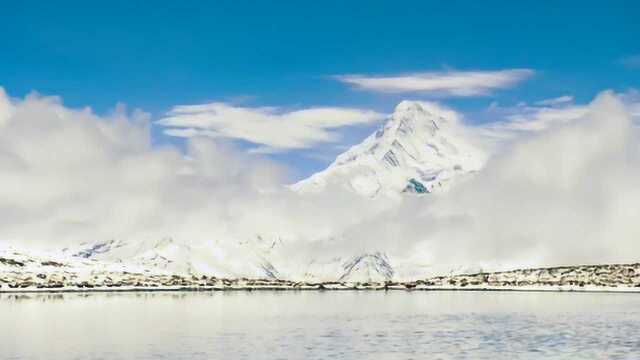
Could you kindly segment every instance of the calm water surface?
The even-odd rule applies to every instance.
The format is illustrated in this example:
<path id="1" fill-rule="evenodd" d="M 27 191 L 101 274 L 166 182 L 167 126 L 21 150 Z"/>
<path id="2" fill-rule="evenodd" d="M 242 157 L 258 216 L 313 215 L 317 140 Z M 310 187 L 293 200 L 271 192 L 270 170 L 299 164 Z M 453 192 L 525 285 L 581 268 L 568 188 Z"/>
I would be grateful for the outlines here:
<path id="1" fill-rule="evenodd" d="M 640 359 L 640 294 L 530 293 L 495 292 L 213 292 L 209 293 L 117 293 L 16 295 L 0 294 L 0 359 L 360 359 Z"/>

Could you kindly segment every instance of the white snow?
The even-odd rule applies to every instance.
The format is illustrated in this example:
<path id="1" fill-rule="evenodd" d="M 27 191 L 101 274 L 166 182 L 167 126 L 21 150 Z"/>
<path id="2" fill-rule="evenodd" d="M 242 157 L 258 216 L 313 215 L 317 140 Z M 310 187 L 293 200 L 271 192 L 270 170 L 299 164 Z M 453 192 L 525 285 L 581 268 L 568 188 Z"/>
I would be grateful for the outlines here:
<path id="1" fill-rule="evenodd" d="M 460 129 L 457 118 L 451 113 L 432 104 L 414 101 L 403 101 L 396 108 L 394 112 L 381 129 L 372 134 L 361 143 L 352 147 L 341 155 L 326 169 L 293 185 L 293 189 L 301 193 L 321 191 L 331 184 L 341 186 L 367 197 L 385 196 L 396 197 L 403 192 L 426 193 L 437 192 L 449 188 L 453 180 L 477 171 L 481 168 L 486 160 L 486 154 L 466 140 Z"/>

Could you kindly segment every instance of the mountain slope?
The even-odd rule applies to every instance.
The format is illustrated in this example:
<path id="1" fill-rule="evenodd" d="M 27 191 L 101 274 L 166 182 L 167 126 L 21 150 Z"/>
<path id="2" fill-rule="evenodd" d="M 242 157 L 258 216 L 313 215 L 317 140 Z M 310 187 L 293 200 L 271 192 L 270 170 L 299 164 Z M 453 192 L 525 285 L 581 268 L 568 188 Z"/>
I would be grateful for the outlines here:
<path id="1" fill-rule="evenodd" d="M 229 245 L 224 248 L 210 244 L 194 246 L 178 242 L 169 237 L 158 241 L 128 242 L 114 240 L 85 244 L 78 249 L 66 249 L 63 253 L 66 262 L 81 264 L 93 261 L 102 264 L 113 264 L 120 268 L 132 271 L 142 269 L 160 274 L 205 275 L 227 278 L 251 277 L 255 278 L 320 281 L 336 281 L 359 282 L 392 280 L 394 274 L 394 270 L 385 254 L 379 252 L 354 256 L 314 257 L 309 263 L 301 259 L 293 260 L 285 255 L 278 253 L 280 247 L 266 248 L 261 242 L 265 239 L 260 239 L 238 243 L 234 252 Z"/>
<path id="2" fill-rule="evenodd" d="M 157 240 L 135 241 L 108 240 L 110 241 L 82 244 L 78 249 L 66 249 L 65 253 L 72 258 L 118 264 L 130 267 L 147 269 L 162 273 L 183 274 L 205 274 L 228 278 L 243 277 L 260 277 L 273 278 L 277 277 L 277 272 L 273 267 L 263 256 L 266 252 L 256 243 L 234 243 L 230 241 L 225 242 L 225 246 L 214 242 L 210 242 L 198 244 L 190 244 L 169 238 L 165 238 Z"/>
<path id="3" fill-rule="evenodd" d="M 454 179 L 479 170 L 484 163 L 486 157 L 484 153 L 469 143 L 461 134 L 455 116 L 432 104 L 412 101 L 403 101 L 396 108 L 394 112 L 381 129 L 372 134 L 361 143 L 352 147 L 341 155 L 326 169 L 293 185 L 292 188 L 299 193 L 318 192 L 330 186 L 341 186 L 366 197 L 376 197 L 380 195 L 395 196 L 404 192 L 424 194 L 447 189 Z"/>

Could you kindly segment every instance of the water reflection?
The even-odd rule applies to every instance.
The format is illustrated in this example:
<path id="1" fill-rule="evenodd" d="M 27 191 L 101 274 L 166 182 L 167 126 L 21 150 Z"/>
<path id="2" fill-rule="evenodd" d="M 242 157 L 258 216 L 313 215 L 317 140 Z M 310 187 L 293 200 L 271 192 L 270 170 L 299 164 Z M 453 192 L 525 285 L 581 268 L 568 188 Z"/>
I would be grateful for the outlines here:
<path id="1" fill-rule="evenodd" d="M 29 359 L 107 358 L 120 359 L 178 359 L 318 359 L 322 358 L 377 359 L 427 358 L 431 359 L 598 358 L 637 359 L 640 352 L 640 296 L 633 294 L 470 292 L 187 292 L 122 293 L 0 294 L 0 358 Z"/>

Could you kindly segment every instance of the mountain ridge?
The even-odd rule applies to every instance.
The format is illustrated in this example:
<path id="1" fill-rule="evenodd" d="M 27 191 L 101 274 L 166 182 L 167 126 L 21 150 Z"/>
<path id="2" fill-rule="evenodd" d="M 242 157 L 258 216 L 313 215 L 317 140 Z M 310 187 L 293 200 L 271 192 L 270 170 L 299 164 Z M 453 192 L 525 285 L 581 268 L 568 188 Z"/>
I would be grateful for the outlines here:
<path id="1" fill-rule="evenodd" d="M 426 194 L 448 189 L 451 182 L 481 169 L 486 159 L 486 154 L 466 140 L 459 130 L 457 116 L 434 104 L 415 101 L 401 101 L 380 129 L 373 133 L 360 143 L 341 154 L 325 169 L 292 185 L 292 189 L 300 193 L 317 193 L 332 185 L 340 186 L 366 197 L 388 196 L 395 197 L 402 193 Z"/>

